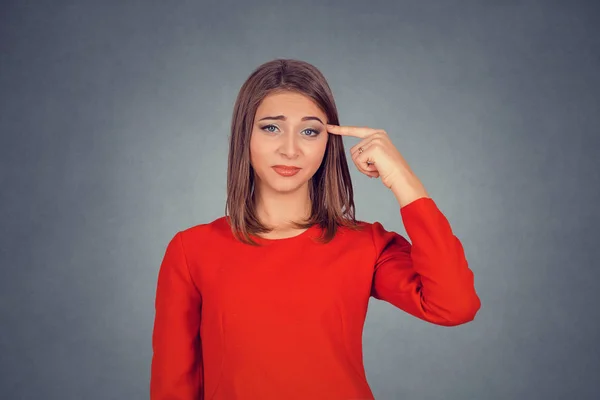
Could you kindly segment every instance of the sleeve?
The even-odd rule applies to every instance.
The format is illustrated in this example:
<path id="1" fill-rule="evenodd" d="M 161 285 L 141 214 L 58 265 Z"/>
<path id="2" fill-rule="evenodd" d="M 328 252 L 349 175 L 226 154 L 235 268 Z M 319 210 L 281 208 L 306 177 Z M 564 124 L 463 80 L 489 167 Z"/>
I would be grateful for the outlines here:
<path id="1" fill-rule="evenodd" d="M 178 232 L 168 244 L 159 270 L 156 290 L 154 327 L 152 337 L 152 346 L 153 352 L 151 365 L 150 400 L 186 400 L 190 399 L 202 400 L 202 383 L 202 363 L 199 328 L 201 316 L 201 298 L 199 290 L 195 287 L 190 274 L 184 252 L 181 232 Z"/>
<path id="2" fill-rule="evenodd" d="M 430 197 L 424 197 L 411 202 L 400 209 L 406 231 L 413 244 L 397 233 L 386 231 L 378 221 L 371 226 L 376 255 L 371 294 L 374 298 L 385 301 L 421 319 L 438 325 L 451 326 L 463 324 L 473 320 L 481 305 L 480 300 L 474 288 L 474 276 L 469 267 L 460 241 L 453 233 L 448 221 Z"/>

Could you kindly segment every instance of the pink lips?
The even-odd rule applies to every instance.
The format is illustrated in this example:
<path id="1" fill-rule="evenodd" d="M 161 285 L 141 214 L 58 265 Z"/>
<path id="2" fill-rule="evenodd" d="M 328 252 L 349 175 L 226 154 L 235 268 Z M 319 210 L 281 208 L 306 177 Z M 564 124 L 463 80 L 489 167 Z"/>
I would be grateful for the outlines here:
<path id="1" fill-rule="evenodd" d="M 272 167 L 275 171 L 276 172 L 281 175 L 287 177 L 295 175 L 300 169 L 301 168 L 290 166 L 277 165 Z"/>

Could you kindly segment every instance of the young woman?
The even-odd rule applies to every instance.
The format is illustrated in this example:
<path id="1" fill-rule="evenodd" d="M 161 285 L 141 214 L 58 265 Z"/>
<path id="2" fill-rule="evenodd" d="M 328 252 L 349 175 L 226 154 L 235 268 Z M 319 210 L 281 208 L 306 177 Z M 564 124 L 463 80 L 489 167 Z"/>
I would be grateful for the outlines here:
<path id="1" fill-rule="evenodd" d="M 318 68 L 300 60 L 278 59 L 259 66 L 243 84 L 234 107 L 229 148 L 226 216 L 177 232 L 169 242 L 159 270 L 156 295 L 150 391 L 152 400 L 183 399 L 228 400 L 311 400 L 374 399 L 367 382 L 362 357 L 362 333 L 370 296 L 387 302 L 416 317 L 438 325 L 453 326 L 472 321 L 480 307 L 472 273 L 467 264 L 460 240 L 454 235 L 449 224 L 384 130 L 361 127 L 339 126 L 337 110 L 331 90 Z M 341 138 L 346 134 L 362 140 L 350 149 L 351 159 L 361 173 L 380 180 L 398 200 L 400 215 L 412 244 L 400 234 L 385 230 L 379 222 L 370 223 L 355 220 L 352 184 Z"/>

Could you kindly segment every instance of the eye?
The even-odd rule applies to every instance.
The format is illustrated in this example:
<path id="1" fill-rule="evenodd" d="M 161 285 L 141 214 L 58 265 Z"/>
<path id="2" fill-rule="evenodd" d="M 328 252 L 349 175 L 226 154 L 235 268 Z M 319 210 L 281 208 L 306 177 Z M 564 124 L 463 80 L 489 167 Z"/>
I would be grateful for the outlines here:
<path id="1" fill-rule="evenodd" d="M 305 132 L 311 132 L 314 134 L 312 135 L 305 135 L 311 137 L 315 137 L 319 135 L 320 133 L 320 131 L 314 129 L 310 129 L 310 128 L 304 131 Z"/>
<path id="2" fill-rule="evenodd" d="M 267 131 L 268 132 L 272 133 L 275 132 L 267 129 L 270 128 L 278 128 L 274 125 L 269 124 L 271 125 L 266 125 L 260 128 Z"/>

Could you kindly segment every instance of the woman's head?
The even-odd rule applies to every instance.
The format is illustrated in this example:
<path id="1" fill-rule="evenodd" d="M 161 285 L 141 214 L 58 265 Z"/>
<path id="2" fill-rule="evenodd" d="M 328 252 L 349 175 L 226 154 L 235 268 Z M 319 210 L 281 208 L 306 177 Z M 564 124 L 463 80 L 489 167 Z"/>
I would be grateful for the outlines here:
<path id="1" fill-rule="evenodd" d="M 341 136 L 328 134 L 325 124 L 339 124 L 337 110 L 332 93 L 324 77 L 317 68 L 304 61 L 289 59 L 277 59 L 263 64 L 253 71 L 241 87 L 233 111 L 227 173 L 227 202 L 225 211 L 235 236 L 246 243 L 255 244 L 248 235 L 270 231 L 257 218 L 255 193 L 260 190 L 284 193 L 295 191 L 306 184 L 311 205 L 311 215 L 308 221 L 297 221 L 297 228 L 306 228 L 316 223 L 325 229 L 324 242 L 331 241 L 339 225 L 356 227 L 352 185 Z M 299 172 L 291 177 L 282 177 L 272 168 L 278 164 L 299 167 Z"/>

